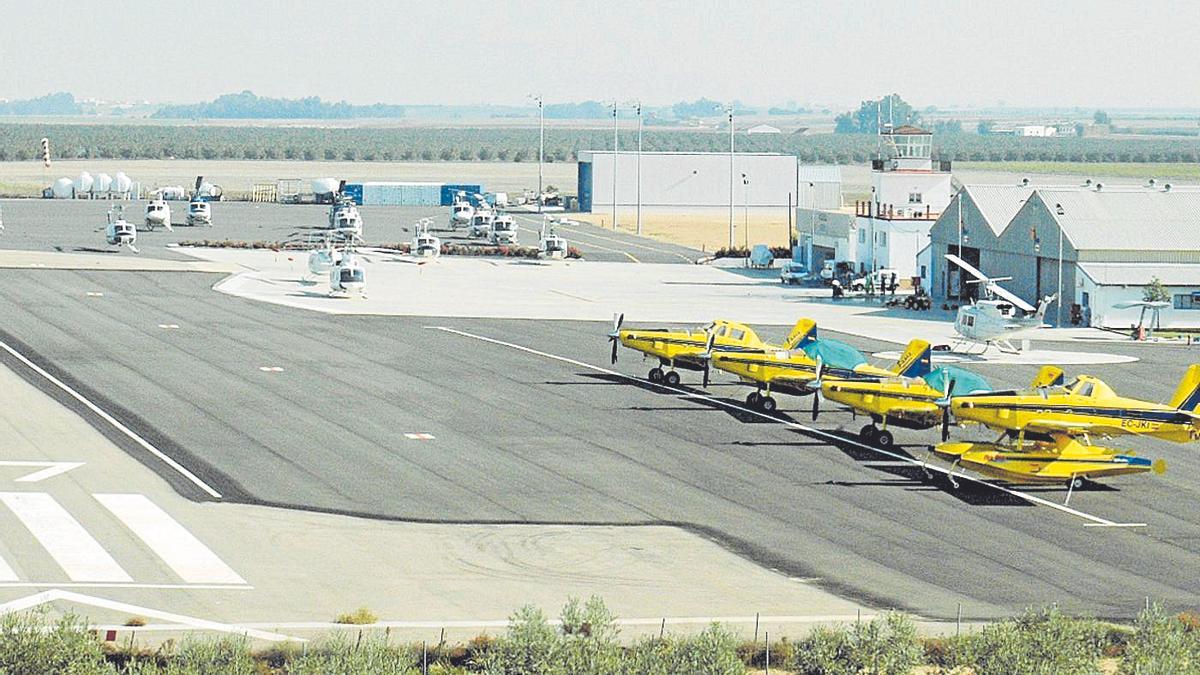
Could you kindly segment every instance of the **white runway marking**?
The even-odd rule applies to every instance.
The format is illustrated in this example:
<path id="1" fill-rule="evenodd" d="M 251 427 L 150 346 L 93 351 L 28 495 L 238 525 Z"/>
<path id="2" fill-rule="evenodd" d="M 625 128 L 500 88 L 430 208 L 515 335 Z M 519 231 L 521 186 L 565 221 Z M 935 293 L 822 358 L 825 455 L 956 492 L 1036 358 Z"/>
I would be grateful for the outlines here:
<path id="1" fill-rule="evenodd" d="M 158 324 L 158 327 L 162 329 L 178 329 L 180 325 L 176 324 Z"/>
<path id="2" fill-rule="evenodd" d="M 222 495 L 186 468 L 145 440 L 96 405 L 15 350 L 5 342 L 0 342 L 0 348 L 12 355 L 32 370 L 68 394 L 129 438 L 186 478 L 206 493 L 215 499 L 220 499 Z"/>
<path id="3" fill-rule="evenodd" d="M 435 438 L 433 434 L 425 433 L 404 433 L 405 438 L 412 440 L 434 440 Z"/>
<path id="4" fill-rule="evenodd" d="M 258 370 L 265 372 L 283 372 L 284 369 L 282 367 L 274 366 L 260 366 Z"/>
<path id="5" fill-rule="evenodd" d="M 37 482 L 66 472 L 84 465 L 83 462 L 30 461 L 6 460 L 0 462 L 0 467 L 10 466 L 15 467 L 44 467 L 39 470 L 16 478 L 14 482 Z"/>
<path id="6" fill-rule="evenodd" d="M 194 584 L 172 583 L 108 582 L 87 582 L 35 581 L 23 582 L 19 581 L 13 582 L 0 581 L 0 589 L 5 588 L 109 588 L 132 589 L 167 590 L 254 590 L 253 586 L 246 584 Z"/>
<path id="7" fill-rule="evenodd" d="M 131 578 L 85 529 L 50 495 L 44 493 L 6 492 L 0 494 L 0 499 L 17 517 L 63 570 L 72 581 L 131 582 Z"/>
<path id="8" fill-rule="evenodd" d="M 93 494 L 95 498 L 123 523 L 185 582 L 201 584 L 246 584 L 245 580 L 241 577 L 198 539 L 168 514 L 142 494 Z"/>
<path id="9" fill-rule="evenodd" d="M 104 294 L 101 292 L 90 292 L 90 291 L 85 293 L 89 297 L 103 297 Z"/>
<path id="10" fill-rule="evenodd" d="M 871 446 L 818 429 L 775 417 L 749 408 L 707 395 L 692 392 L 662 384 L 648 382 L 611 369 L 600 367 L 570 358 L 549 353 L 512 343 L 443 326 L 434 326 L 438 330 L 528 353 L 636 382 L 650 385 L 688 398 L 699 399 L 801 431 L 851 445 L 938 473 L 985 486 L 1035 504 L 1054 509 L 1088 521 L 1098 526 L 1115 527 L 1140 527 L 1146 525 L 1139 523 L 1120 524 L 1055 502 L 962 473 L 956 474 L 943 467 Z"/>

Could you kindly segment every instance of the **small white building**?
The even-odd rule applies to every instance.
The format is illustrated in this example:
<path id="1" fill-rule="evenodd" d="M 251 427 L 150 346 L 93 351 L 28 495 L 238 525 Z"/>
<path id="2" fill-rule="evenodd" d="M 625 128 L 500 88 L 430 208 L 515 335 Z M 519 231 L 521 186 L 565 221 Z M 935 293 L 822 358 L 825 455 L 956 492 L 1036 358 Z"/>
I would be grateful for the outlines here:
<path id="1" fill-rule="evenodd" d="M 843 207 L 842 188 L 843 183 L 841 167 L 834 165 L 798 165 L 797 170 L 797 197 L 795 203 L 797 208 L 828 210 L 835 210 Z"/>
<path id="2" fill-rule="evenodd" d="M 782 133 L 780 129 L 771 125 L 765 124 L 760 124 L 749 128 L 746 132 L 747 135 L 776 134 L 780 134 Z"/>
<path id="3" fill-rule="evenodd" d="M 1048 137 L 1057 135 L 1057 129 L 1055 126 L 1033 125 L 1023 125 L 1014 127 L 1013 134 L 1019 137 Z"/>

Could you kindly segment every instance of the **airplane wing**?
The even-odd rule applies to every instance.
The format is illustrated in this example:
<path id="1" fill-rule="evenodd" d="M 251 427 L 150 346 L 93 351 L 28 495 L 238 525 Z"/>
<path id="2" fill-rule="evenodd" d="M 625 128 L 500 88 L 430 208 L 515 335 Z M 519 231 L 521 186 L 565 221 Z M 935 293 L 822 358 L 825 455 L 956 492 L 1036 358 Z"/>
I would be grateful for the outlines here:
<path id="1" fill-rule="evenodd" d="M 1086 433 L 1101 436 L 1110 436 L 1123 435 L 1128 432 L 1115 425 L 1096 424 L 1047 419 L 1035 419 L 1029 421 L 1026 426 L 1026 430 L 1053 433 L 1064 433 L 1072 435 Z"/>

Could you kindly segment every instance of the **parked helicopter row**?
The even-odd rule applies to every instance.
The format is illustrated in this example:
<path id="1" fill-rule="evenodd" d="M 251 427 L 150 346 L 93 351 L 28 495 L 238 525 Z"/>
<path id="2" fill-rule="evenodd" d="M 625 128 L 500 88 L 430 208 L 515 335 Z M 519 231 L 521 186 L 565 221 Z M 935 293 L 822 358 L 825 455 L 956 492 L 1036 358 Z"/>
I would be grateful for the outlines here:
<path id="1" fill-rule="evenodd" d="M 778 408 L 772 393 L 812 397 L 812 420 L 818 419 L 821 399 L 833 401 L 872 420 L 858 432 L 861 441 L 886 450 L 895 443 L 889 427 L 917 429 L 941 428 L 941 443 L 932 447 L 933 453 L 964 467 L 1014 483 L 1062 483 L 1075 490 L 1087 480 L 1126 474 L 1165 471 L 1165 462 L 1093 444 L 1092 439 L 1119 436 L 1143 436 L 1176 442 L 1200 441 L 1200 364 L 1190 365 L 1167 405 L 1119 396 L 1100 379 L 1084 374 L 1067 383 L 1062 368 L 1043 366 L 1027 390 L 996 390 L 977 374 L 957 366 L 932 367 L 931 344 L 919 339 L 910 342 L 896 363 L 884 369 L 870 364 L 862 353 L 843 341 L 818 337 L 816 322 L 801 318 L 780 345 L 765 343 L 745 324 L 720 319 L 695 330 L 623 329 L 623 315 L 616 318 L 609 336 L 614 364 L 621 344 L 659 362 L 648 374 L 650 381 L 676 387 L 680 383 L 679 369 L 701 371 L 707 388 L 712 367 L 732 374 L 755 389 L 746 397 L 746 405 L 769 414 Z M 999 437 L 989 442 L 948 442 L 953 419 L 960 424 L 976 424 L 999 432 Z"/>

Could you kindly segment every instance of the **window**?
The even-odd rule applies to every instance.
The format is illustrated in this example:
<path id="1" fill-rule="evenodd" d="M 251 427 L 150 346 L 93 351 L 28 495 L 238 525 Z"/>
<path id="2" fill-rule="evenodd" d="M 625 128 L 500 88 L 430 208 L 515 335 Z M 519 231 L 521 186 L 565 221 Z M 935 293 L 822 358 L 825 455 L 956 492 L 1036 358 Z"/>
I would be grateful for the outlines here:
<path id="1" fill-rule="evenodd" d="M 1176 309 L 1183 309 L 1187 310 L 1196 309 L 1200 309 L 1200 297 L 1194 293 L 1192 294 L 1178 294 L 1174 295 L 1173 307 Z"/>
<path id="2" fill-rule="evenodd" d="M 740 341 L 744 338 L 745 334 L 744 330 L 739 329 L 735 329 L 731 331 L 731 335 L 732 339 L 736 341 Z"/>
<path id="3" fill-rule="evenodd" d="M 1090 306 L 1090 297 L 1089 292 L 1082 292 L 1081 297 L 1081 304 L 1084 308 Z"/>
<path id="4" fill-rule="evenodd" d="M 876 237 L 878 245 L 887 246 L 887 232 L 879 232 Z"/>
<path id="5" fill-rule="evenodd" d="M 908 202 L 911 204 L 919 204 L 923 203 L 922 193 L 909 193 L 908 198 Z"/>
<path id="6" fill-rule="evenodd" d="M 866 231 L 860 228 L 858 235 L 858 240 L 860 244 L 865 244 L 866 240 Z"/>

